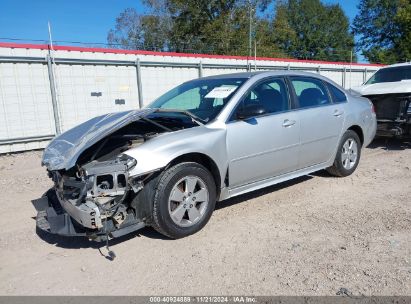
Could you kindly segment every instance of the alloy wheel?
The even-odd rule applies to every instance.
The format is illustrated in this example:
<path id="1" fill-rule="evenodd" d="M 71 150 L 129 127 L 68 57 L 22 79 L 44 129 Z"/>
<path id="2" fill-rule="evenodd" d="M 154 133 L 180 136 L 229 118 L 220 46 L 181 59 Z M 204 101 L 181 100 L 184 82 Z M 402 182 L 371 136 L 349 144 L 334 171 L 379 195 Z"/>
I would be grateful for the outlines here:
<path id="1" fill-rule="evenodd" d="M 202 179 L 196 176 L 186 176 L 178 181 L 173 187 L 170 193 L 168 204 L 169 213 L 174 223 L 181 227 L 190 227 L 199 221 L 205 214 L 209 200 L 209 192 L 205 183 Z"/>

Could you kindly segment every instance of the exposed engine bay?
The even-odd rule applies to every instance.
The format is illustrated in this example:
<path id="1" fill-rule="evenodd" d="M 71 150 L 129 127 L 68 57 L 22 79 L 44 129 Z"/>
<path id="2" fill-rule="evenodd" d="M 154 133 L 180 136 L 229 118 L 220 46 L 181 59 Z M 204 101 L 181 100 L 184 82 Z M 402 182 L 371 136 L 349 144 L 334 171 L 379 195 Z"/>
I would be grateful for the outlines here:
<path id="1" fill-rule="evenodd" d="M 123 153 L 128 150 L 139 146 L 161 134 L 198 126 L 197 122 L 187 115 L 170 115 L 166 113 L 153 113 L 144 117 L 140 117 L 101 139 L 82 152 L 79 156 L 74 167 L 70 169 L 48 170 L 49 177 L 53 180 L 55 193 L 53 193 L 47 198 L 53 206 L 49 208 L 49 212 L 57 214 L 43 214 L 47 221 L 45 229 L 54 233 L 68 235 L 84 235 L 97 241 L 106 240 L 109 236 L 116 237 L 141 228 L 146 225 L 150 212 L 145 206 L 141 206 L 141 200 L 138 195 L 143 188 L 145 183 L 157 173 L 151 172 L 142 176 L 130 176 L 129 172 L 137 164 L 137 160 Z M 60 225 L 63 220 L 66 225 Z M 61 210 L 61 214 L 55 211 Z M 42 221 L 41 216 L 38 220 Z"/>
<path id="2" fill-rule="evenodd" d="M 411 136 L 411 93 L 397 93 L 393 94 L 366 95 L 366 97 L 372 101 L 377 115 L 377 135 L 383 136 L 407 137 Z"/>

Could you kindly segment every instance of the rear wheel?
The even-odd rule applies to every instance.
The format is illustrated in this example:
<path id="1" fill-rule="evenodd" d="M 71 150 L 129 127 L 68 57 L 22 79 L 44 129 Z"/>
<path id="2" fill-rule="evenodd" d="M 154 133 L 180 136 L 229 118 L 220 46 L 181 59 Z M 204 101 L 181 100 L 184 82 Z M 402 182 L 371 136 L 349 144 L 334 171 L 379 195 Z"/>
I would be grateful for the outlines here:
<path id="1" fill-rule="evenodd" d="M 357 167 L 360 159 L 361 151 L 361 142 L 357 133 L 351 130 L 347 130 L 342 137 L 336 156 L 333 166 L 326 169 L 331 175 L 342 177 L 347 176 L 353 173 Z"/>
<path id="2" fill-rule="evenodd" d="M 159 180 L 155 192 L 153 210 L 153 227 L 159 232 L 171 238 L 181 238 L 192 234 L 203 228 L 210 218 L 215 206 L 216 198 L 216 189 L 214 180 L 208 170 L 199 164 L 191 162 L 184 162 L 176 165 L 166 170 Z"/>

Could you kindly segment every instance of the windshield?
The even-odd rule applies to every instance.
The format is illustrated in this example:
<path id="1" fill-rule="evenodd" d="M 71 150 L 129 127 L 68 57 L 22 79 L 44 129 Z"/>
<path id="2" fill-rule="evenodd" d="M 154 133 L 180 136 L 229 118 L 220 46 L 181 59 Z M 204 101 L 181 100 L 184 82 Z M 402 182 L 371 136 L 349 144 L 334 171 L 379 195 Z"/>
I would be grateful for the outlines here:
<path id="1" fill-rule="evenodd" d="M 221 111 L 238 89 L 248 78 L 218 78 L 216 79 L 201 79 L 190 81 L 179 86 L 166 93 L 146 107 L 181 111 L 186 111 L 206 122 L 213 120 Z"/>
<path id="2" fill-rule="evenodd" d="M 370 84 L 388 82 L 398 82 L 404 80 L 410 80 L 411 78 L 411 65 L 409 66 L 403 66 L 388 68 L 384 68 L 377 71 L 365 84 Z"/>

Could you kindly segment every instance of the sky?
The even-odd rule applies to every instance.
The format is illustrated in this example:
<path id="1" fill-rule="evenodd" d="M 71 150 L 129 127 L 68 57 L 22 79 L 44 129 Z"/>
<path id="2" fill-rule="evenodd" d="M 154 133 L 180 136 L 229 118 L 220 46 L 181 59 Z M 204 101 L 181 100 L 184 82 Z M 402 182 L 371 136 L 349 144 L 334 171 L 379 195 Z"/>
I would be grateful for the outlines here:
<path id="1" fill-rule="evenodd" d="M 116 17 L 127 7 L 134 7 L 139 11 L 144 12 L 144 8 L 140 1 L 136 0 L 24 0 L 0 0 L 0 38 L 12 38 L 40 40 L 48 40 L 48 31 L 47 24 L 50 20 L 52 30 L 53 40 L 71 41 L 92 42 L 105 43 L 107 39 L 108 30 L 114 27 Z"/>
<path id="2" fill-rule="evenodd" d="M 130 7 L 136 8 L 138 12 L 144 13 L 146 9 L 142 4 L 141 0 L 25 0 L 0 0 L 0 41 L 5 41 L 1 38 L 10 38 L 28 40 L 48 40 L 48 31 L 47 24 L 50 20 L 52 31 L 53 40 L 94 43 L 107 43 L 107 32 L 114 27 L 116 18 L 125 8 Z M 355 17 L 359 0 L 323 0 L 324 3 L 339 3 L 351 21 Z"/>

